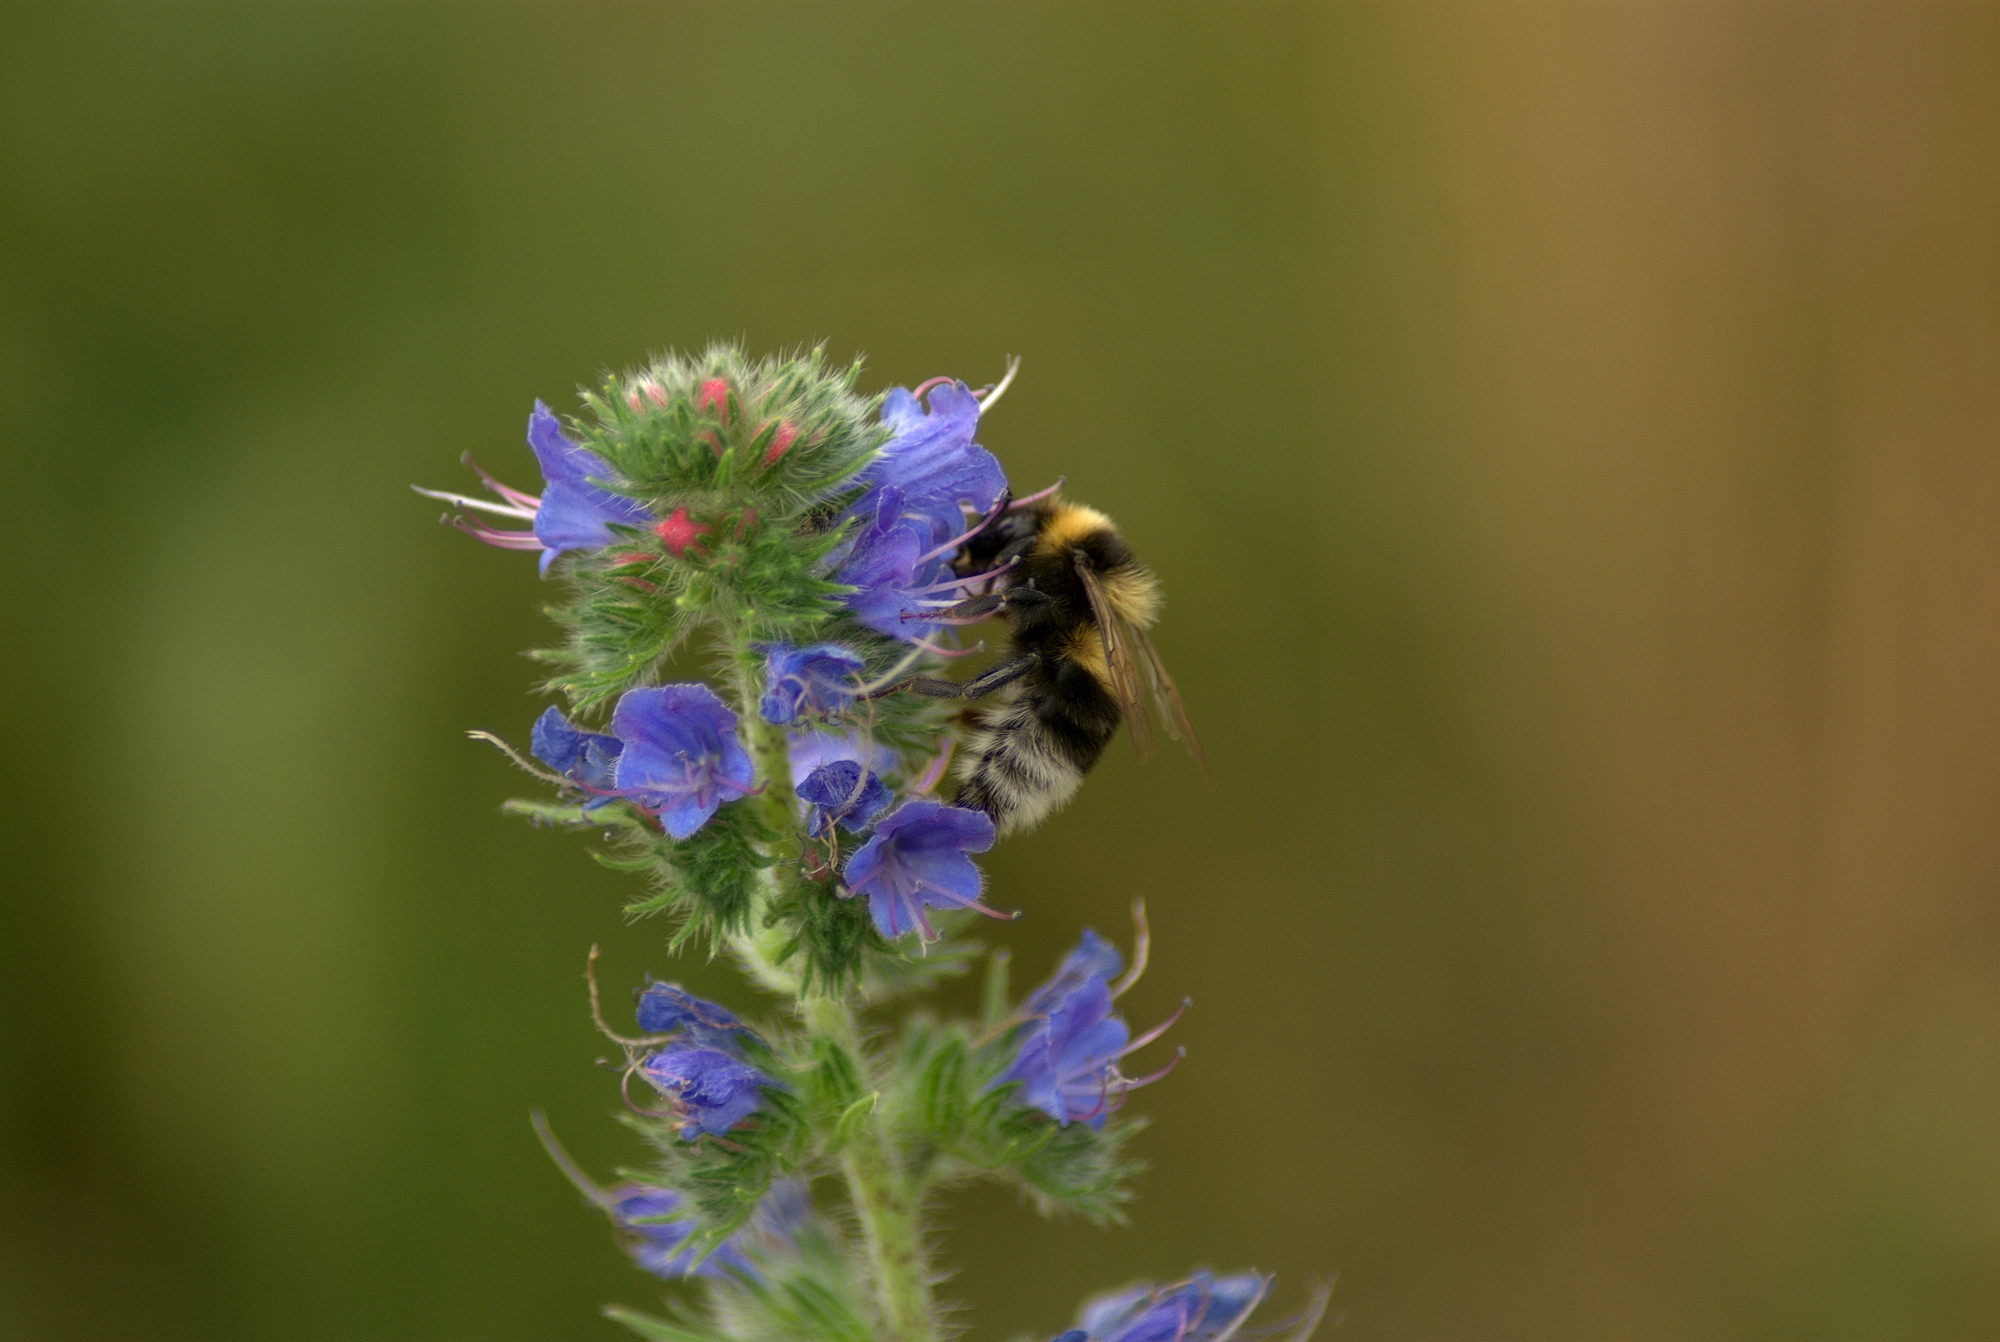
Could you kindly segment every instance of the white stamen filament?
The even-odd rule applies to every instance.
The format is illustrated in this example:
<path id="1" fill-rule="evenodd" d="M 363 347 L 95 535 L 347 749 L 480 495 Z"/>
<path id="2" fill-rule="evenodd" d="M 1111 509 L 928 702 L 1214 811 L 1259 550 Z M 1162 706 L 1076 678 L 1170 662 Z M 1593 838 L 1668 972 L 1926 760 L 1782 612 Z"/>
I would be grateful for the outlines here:
<path id="1" fill-rule="evenodd" d="M 1018 356 L 1008 356 L 1008 366 L 1007 371 L 1000 383 L 987 392 L 979 402 L 982 415 L 998 401 L 1008 388 L 1016 375 L 1021 362 Z"/>
<path id="2" fill-rule="evenodd" d="M 535 510 L 508 504 L 502 504 L 449 492 L 433 490 L 412 485 L 412 490 L 422 495 L 453 503 L 459 506 L 532 521 L 536 515 Z"/>

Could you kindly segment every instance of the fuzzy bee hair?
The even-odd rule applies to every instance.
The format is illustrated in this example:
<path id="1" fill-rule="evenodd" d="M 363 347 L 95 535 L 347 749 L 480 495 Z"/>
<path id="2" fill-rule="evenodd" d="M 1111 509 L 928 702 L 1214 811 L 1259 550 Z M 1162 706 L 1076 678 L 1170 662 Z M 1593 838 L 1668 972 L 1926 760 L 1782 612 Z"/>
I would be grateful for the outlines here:
<path id="1" fill-rule="evenodd" d="M 1003 508 L 966 543 L 955 565 L 962 575 L 997 571 L 1002 588 L 960 603 L 963 618 L 1002 614 L 1010 624 L 1010 653 L 986 673 L 966 684 L 922 679 L 907 686 L 921 693 L 964 697 L 977 703 L 957 767 L 956 804 L 988 813 L 1001 836 L 1030 828 L 1069 801 L 1122 722 L 1129 722 L 1141 758 L 1152 751 L 1151 725 L 1137 691 L 1142 677 L 1151 689 L 1166 731 L 1200 756 L 1200 747 L 1172 685 L 1146 638 L 1161 605 L 1157 581 L 1138 561 L 1105 514 L 1050 497 Z"/>

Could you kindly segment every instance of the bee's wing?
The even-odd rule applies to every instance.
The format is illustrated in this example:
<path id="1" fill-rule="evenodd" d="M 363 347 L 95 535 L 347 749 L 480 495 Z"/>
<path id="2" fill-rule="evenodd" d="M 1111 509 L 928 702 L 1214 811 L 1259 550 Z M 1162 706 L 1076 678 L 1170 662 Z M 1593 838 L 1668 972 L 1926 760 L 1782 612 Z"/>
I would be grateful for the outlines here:
<path id="1" fill-rule="evenodd" d="M 1127 625 L 1126 633 L 1132 645 L 1136 645 L 1139 663 L 1149 684 L 1155 706 L 1167 735 L 1185 745 L 1208 780 L 1213 783 L 1199 739 L 1186 713 L 1173 680 L 1167 672 L 1145 633 L 1136 627 Z"/>
<path id="2" fill-rule="evenodd" d="M 1075 559 L 1075 568 L 1086 591 L 1103 646 L 1111 691 L 1128 725 L 1136 755 L 1143 760 L 1151 756 L 1154 747 L 1151 723 L 1141 699 L 1139 672 L 1134 663 L 1134 629 L 1119 617 L 1105 593 L 1094 567 L 1085 554 L 1078 550 Z"/>

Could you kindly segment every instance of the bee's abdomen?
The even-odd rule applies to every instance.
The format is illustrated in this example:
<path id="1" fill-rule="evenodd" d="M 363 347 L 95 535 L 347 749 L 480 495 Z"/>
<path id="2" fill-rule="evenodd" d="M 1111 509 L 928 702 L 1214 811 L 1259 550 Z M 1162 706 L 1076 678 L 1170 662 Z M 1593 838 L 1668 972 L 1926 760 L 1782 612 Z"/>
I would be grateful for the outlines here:
<path id="1" fill-rule="evenodd" d="M 1045 711 L 1054 705 L 1019 686 L 1010 686 L 985 707 L 964 749 L 958 769 L 960 784 L 954 804 L 986 812 L 994 821 L 1000 837 L 1032 827 L 1071 800 L 1117 727 L 1117 717 L 1093 713 L 1080 722 L 1073 714 Z"/>

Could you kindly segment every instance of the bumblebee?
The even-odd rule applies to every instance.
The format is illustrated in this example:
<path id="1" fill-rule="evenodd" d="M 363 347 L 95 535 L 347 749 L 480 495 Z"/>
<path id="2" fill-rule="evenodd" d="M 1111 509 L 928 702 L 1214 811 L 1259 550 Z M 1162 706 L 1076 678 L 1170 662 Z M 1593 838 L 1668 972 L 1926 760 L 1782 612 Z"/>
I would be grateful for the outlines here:
<path id="1" fill-rule="evenodd" d="M 1161 606 L 1157 580 L 1136 558 L 1105 514 L 1052 496 L 1018 501 L 1003 500 L 967 534 L 953 567 L 961 577 L 992 573 L 992 588 L 944 610 L 910 617 L 964 625 L 998 615 L 1009 621 L 1009 651 L 999 662 L 969 682 L 919 676 L 890 688 L 971 701 L 970 730 L 957 762 L 955 804 L 988 813 L 1001 837 L 1027 829 L 1067 803 L 1124 720 L 1141 760 L 1154 752 L 1153 728 L 1140 694 L 1144 682 L 1166 735 L 1185 744 L 1206 774 L 1204 754 L 1174 685 L 1146 636 Z"/>

